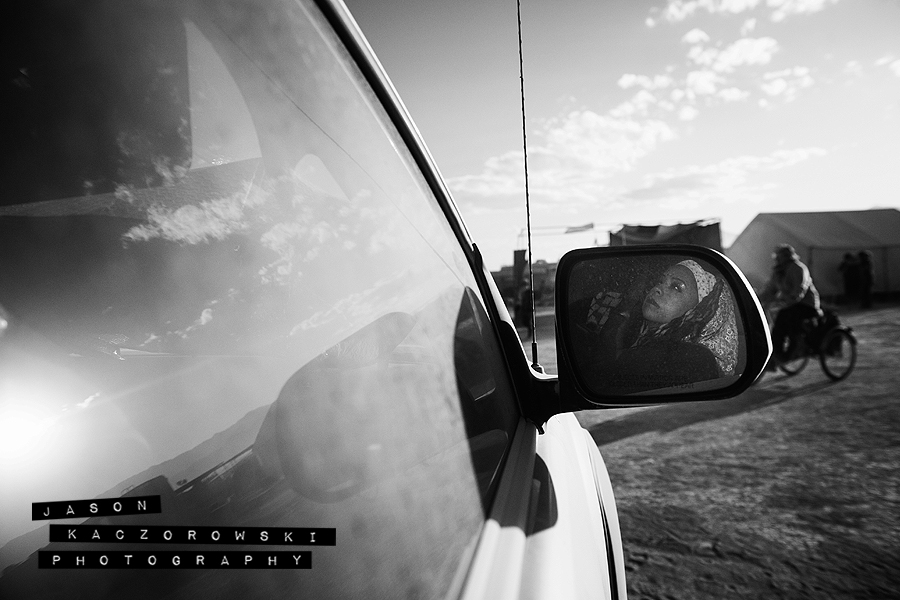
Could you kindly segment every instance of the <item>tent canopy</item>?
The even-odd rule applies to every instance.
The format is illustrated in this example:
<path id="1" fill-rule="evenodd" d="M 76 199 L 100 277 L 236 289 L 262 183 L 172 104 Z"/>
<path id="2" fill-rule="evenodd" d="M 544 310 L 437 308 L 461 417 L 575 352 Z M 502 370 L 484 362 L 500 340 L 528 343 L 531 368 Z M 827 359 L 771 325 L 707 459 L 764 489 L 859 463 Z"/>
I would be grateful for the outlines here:
<path id="1" fill-rule="evenodd" d="M 790 213 L 762 213 L 757 215 L 726 251 L 727 256 L 738 265 L 755 288 L 760 289 L 766 282 L 771 271 L 773 249 L 779 244 L 786 243 L 792 245 L 811 271 L 817 288 L 823 296 L 834 297 L 843 293 L 843 279 L 837 268 L 846 252 L 872 251 L 875 276 L 873 292 L 900 292 L 900 211 L 893 209 L 875 209 L 861 211 Z"/>
<path id="2" fill-rule="evenodd" d="M 683 243 L 699 245 L 722 251 L 720 226 L 718 221 L 703 220 L 693 223 L 685 224 L 645 226 L 641 225 L 625 225 L 619 230 L 615 232 L 610 232 L 610 246 L 668 243 Z"/>

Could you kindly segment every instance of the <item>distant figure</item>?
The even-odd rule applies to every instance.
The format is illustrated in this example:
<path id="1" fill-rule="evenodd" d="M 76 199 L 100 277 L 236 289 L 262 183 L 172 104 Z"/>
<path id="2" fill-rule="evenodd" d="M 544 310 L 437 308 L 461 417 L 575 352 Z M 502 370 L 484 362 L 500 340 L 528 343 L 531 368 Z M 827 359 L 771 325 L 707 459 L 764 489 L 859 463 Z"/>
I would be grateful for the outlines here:
<path id="1" fill-rule="evenodd" d="M 773 355 L 776 361 L 783 362 L 790 358 L 796 345 L 796 340 L 801 331 L 803 320 L 821 316 L 819 295 L 806 265 L 801 262 L 793 247 L 787 244 L 777 246 L 773 255 L 774 263 L 771 277 L 759 298 L 761 303 L 770 310 L 777 312 L 771 334 L 774 348 Z"/>
<path id="2" fill-rule="evenodd" d="M 872 262 L 872 253 L 866 249 L 858 253 L 859 268 L 859 285 L 860 307 L 864 309 L 872 308 L 872 300 L 871 293 L 874 281 L 874 272 Z"/>
<path id="3" fill-rule="evenodd" d="M 844 289 L 843 304 L 849 304 L 855 301 L 859 293 L 860 273 L 860 263 L 856 256 L 847 251 L 837 269 L 842 273 Z"/>
<path id="4" fill-rule="evenodd" d="M 527 339 L 532 339 L 534 335 L 532 318 L 533 316 L 533 296 L 531 287 L 526 285 L 520 293 L 519 300 L 517 304 L 516 317 L 519 323 L 527 328 Z"/>

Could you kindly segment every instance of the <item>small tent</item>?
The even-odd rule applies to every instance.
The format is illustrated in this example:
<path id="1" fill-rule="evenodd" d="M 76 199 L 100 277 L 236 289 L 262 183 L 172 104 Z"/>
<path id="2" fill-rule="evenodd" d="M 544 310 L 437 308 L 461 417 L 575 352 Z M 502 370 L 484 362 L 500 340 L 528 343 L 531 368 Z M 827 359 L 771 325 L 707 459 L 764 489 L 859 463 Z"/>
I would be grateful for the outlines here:
<path id="1" fill-rule="evenodd" d="M 843 279 L 838 267 L 845 253 L 866 250 L 872 251 L 875 278 L 873 293 L 900 293 L 900 211 L 893 209 L 874 209 L 859 211 L 788 213 L 759 213 L 724 253 L 743 271 L 752 286 L 759 290 L 764 286 L 771 272 L 773 250 L 779 244 L 785 243 L 793 246 L 804 263 L 810 268 L 815 284 L 821 295 L 832 300 L 843 293 Z"/>
<path id="2" fill-rule="evenodd" d="M 722 252 L 720 225 L 718 221 L 704 220 L 693 223 L 685 224 L 644 226 L 640 225 L 625 225 L 619 230 L 615 232 L 610 232 L 610 246 L 670 243 L 684 243 L 704 246 Z"/>

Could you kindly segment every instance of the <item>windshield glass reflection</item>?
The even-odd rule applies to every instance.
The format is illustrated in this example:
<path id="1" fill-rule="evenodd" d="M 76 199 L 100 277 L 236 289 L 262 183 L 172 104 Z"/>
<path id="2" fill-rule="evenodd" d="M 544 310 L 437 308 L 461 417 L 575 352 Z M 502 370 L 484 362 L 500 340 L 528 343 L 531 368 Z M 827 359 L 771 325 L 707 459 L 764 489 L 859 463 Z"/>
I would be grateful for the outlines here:
<path id="1" fill-rule="evenodd" d="M 7 182 L 0 208 L 0 421 L 9 425 L 0 446 L 0 566 L 1 597 L 119 597 L 125 588 L 165 597 L 267 597 L 300 593 L 320 597 L 366 597 L 365 589 L 435 596 L 448 587 L 482 521 L 518 415 L 493 336 L 461 245 L 383 108 L 314 5 L 301 2 L 84 1 L 76 4 L 41 0 L 13 10 L 9 84 L 4 89 L 2 178 Z M 142 517 L 139 523 L 337 527 L 340 551 L 323 550 L 311 571 L 209 577 L 208 573 L 154 575 L 124 570 L 110 577 L 36 570 L 35 551 L 47 545 L 47 528 L 31 519 L 30 503 L 149 494 L 163 497 L 163 514 Z M 377 573 L 369 562 L 390 546 L 393 560 Z"/>

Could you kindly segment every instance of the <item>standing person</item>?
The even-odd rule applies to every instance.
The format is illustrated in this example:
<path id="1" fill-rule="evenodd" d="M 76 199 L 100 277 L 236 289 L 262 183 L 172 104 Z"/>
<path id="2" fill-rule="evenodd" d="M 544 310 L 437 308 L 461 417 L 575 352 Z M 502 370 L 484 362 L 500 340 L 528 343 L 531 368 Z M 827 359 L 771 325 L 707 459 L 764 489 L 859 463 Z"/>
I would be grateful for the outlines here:
<path id="1" fill-rule="evenodd" d="M 864 310 L 872 307 L 872 300 L 871 293 L 874 281 L 874 272 L 872 262 L 872 253 L 866 249 L 858 253 L 859 284 L 860 306 Z"/>
<path id="2" fill-rule="evenodd" d="M 843 303 L 849 304 L 855 300 L 859 291 L 860 271 L 860 261 L 851 253 L 847 251 L 837 269 L 842 273 L 844 289 Z"/>
<path id="3" fill-rule="evenodd" d="M 782 362 L 789 358 L 795 346 L 795 341 L 800 332 L 804 320 L 821 316 L 819 295 L 806 265 L 800 260 L 793 247 L 787 244 L 782 244 L 776 247 L 773 255 L 774 263 L 771 276 L 760 297 L 761 303 L 770 310 L 778 310 L 771 334 L 773 345 L 773 358 Z"/>
<path id="4" fill-rule="evenodd" d="M 520 295 L 516 315 L 519 320 L 519 323 L 527 328 L 527 339 L 532 339 L 534 334 L 533 329 L 533 297 L 531 285 L 526 285 L 523 289 Z"/>

